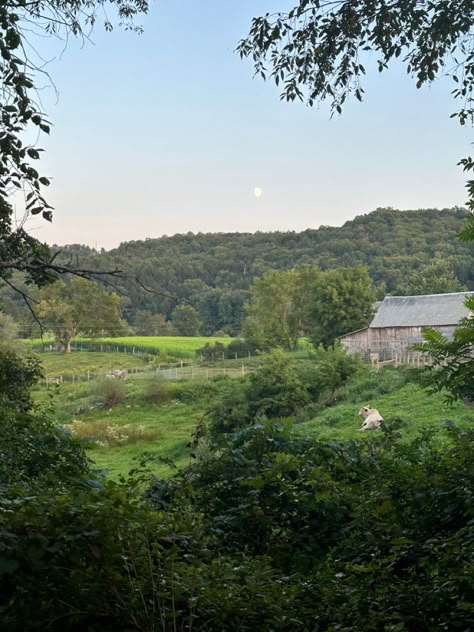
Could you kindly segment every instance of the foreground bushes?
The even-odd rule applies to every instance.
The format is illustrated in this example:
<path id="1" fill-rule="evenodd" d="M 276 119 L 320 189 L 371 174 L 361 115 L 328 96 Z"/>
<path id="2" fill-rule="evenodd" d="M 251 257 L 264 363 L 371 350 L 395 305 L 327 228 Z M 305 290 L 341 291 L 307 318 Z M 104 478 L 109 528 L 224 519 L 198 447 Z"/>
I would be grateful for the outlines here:
<path id="1" fill-rule="evenodd" d="M 217 631 L 266 632 L 405 631 L 470 630 L 474 625 L 474 469 L 473 465 L 474 431 L 462 432 L 449 425 L 447 446 L 442 448 L 426 434 L 407 445 L 399 442 L 398 427 L 388 425 L 382 433 L 353 442 L 327 444 L 295 435 L 289 423 L 260 421 L 225 437 L 216 451 L 204 453 L 196 462 L 168 481 L 153 481 L 141 470 L 118 484 L 104 481 L 89 466 L 80 444 L 42 415 L 31 410 L 25 393 L 17 407 L 14 402 L 0 410 L 0 631 L 133 632 Z M 273 390 L 264 406 L 285 406 L 298 391 Z M 273 375 L 270 369 L 251 386 L 257 390 Z M 292 384 L 294 367 L 287 364 L 285 384 Z M 18 361 L 15 371 L 29 370 Z"/>
<path id="2" fill-rule="evenodd" d="M 432 446 L 429 437 L 421 437 L 409 446 L 398 445 L 395 433 L 370 438 L 365 444 L 354 443 L 329 445 L 294 437 L 290 426 L 269 424 L 251 427 L 234 436 L 220 452 L 206 457 L 171 480 L 154 483 L 145 499 L 140 491 L 145 480 L 138 476 L 121 484 L 103 484 L 82 479 L 61 488 L 46 488 L 31 480 L 29 484 L 0 490 L 0 608 L 4 630 L 132 631 L 173 630 L 231 631 L 380 630 L 467 630 L 474 624 L 473 599 L 474 526 L 472 457 L 474 434 L 450 429 L 451 445 L 440 452 Z"/>

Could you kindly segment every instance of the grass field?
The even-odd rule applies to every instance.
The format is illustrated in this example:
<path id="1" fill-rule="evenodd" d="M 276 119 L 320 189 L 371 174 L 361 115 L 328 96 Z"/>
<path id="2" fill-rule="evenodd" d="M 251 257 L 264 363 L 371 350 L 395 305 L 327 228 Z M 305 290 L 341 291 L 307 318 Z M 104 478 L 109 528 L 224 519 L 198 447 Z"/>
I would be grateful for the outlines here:
<path id="1" fill-rule="evenodd" d="M 64 376 L 68 377 L 79 374 L 84 375 L 89 371 L 91 374 L 102 373 L 115 369 L 124 369 L 143 368 L 148 364 L 145 358 L 141 356 L 121 353 L 105 353 L 80 351 L 82 352 L 73 352 L 69 354 L 50 352 L 43 353 L 39 355 L 44 371 L 46 377 L 53 377 Z"/>
<path id="2" fill-rule="evenodd" d="M 133 336 L 131 337 L 109 338 L 100 339 L 102 342 L 116 344 L 124 344 L 124 345 L 148 347 L 157 349 L 175 357 L 190 358 L 195 356 L 196 351 L 207 343 L 212 344 L 218 342 L 227 345 L 235 339 L 228 337 L 195 337 L 173 336 Z"/>
<path id="3" fill-rule="evenodd" d="M 145 400 L 144 393 L 149 379 L 142 377 L 133 377 L 122 383 L 126 390 L 124 401 L 108 410 L 101 405 L 101 382 L 67 383 L 46 387 L 41 385 L 34 390 L 34 399 L 37 406 L 51 410 L 54 417 L 59 423 L 72 428 L 77 421 L 87 425 L 90 430 L 90 436 L 95 437 L 94 426 L 97 426 L 97 439 L 102 432 L 105 423 L 115 428 L 120 432 L 125 427 L 140 427 L 149 438 L 105 447 L 91 445 L 89 456 L 99 467 L 107 470 L 108 475 L 115 478 L 124 475 L 137 466 L 139 461 L 146 454 L 157 458 L 149 467 L 158 476 L 169 476 L 174 468 L 161 460 L 170 461 L 176 466 L 181 467 L 190 461 L 190 450 L 185 446 L 189 443 L 193 431 L 204 415 L 205 400 L 197 402 L 184 402 L 176 398 L 176 393 L 187 388 L 186 384 L 168 384 L 170 400 L 160 404 L 153 404 Z M 192 383 L 192 388 L 196 388 L 196 383 Z M 124 435 L 129 434 L 125 428 Z"/>
<path id="4" fill-rule="evenodd" d="M 131 337 L 105 338 L 91 340 L 80 338 L 76 338 L 72 343 L 91 342 L 97 344 L 125 345 L 130 348 L 136 347 L 137 349 L 153 349 L 160 352 L 164 358 L 168 356 L 172 359 L 196 359 L 196 351 L 207 343 L 213 344 L 217 342 L 227 345 L 235 339 L 230 337 L 196 337 L 174 336 L 129 336 Z M 54 343 L 54 339 L 46 338 L 44 340 L 38 339 L 25 339 L 24 342 L 29 346 L 49 345 Z"/>
<path id="5" fill-rule="evenodd" d="M 190 450 L 187 445 L 197 424 L 204 419 L 212 382 L 191 382 L 167 383 L 169 399 L 160 404 L 153 404 L 146 400 L 145 393 L 149 378 L 137 377 L 129 378 L 124 385 L 126 392 L 124 401 L 110 409 L 101 406 L 100 382 L 66 383 L 47 388 L 43 386 L 35 389 L 35 400 L 38 405 L 50 407 L 56 420 L 66 425 L 79 421 L 87 427 L 87 433 L 99 440 L 107 428 L 131 436 L 122 443 L 118 441 L 104 446 L 100 440 L 89 452 L 91 459 L 113 478 L 124 475 L 137 466 L 141 458 L 146 454 L 156 458 L 149 467 L 159 476 L 169 476 L 174 469 L 162 460 L 171 461 L 180 468 L 190 461 Z M 392 392 L 367 399 L 364 395 L 352 397 L 350 401 L 327 408 L 308 421 L 294 424 L 295 433 L 312 436 L 324 441 L 345 440 L 368 440 L 374 433 L 359 433 L 362 420 L 357 413 L 361 406 L 368 404 L 377 408 L 388 423 L 400 418 L 402 439 L 407 441 L 426 429 L 439 433 L 440 440 L 445 441 L 447 435 L 443 431 L 443 421 L 450 420 L 462 427 L 472 427 L 474 423 L 474 408 L 458 403 L 450 407 L 446 405 L 441 395 L 429 395 L 419 386 L 411 383 L 395 387 Z M 395 373 L 389 377 L 395 380 Z"/>
<path id="6" fill-rule="evenodd" d="M 444 421 L 449 420 L 454 422 L 461 427 L 474 427 L 474 407 L 469 407 L 459 402 L 449 407 L 445 402 L 443 396 L 439 394 L 429 395 L 419 386 L 415 384 L 407 384 L 391 393 L 371 398 L 369 402 L 362 400 L 355 403 L 344 403 L 328 408 L 309 421 L 299 424 L 295 426 L 297 432 L 315 437 L 322 440 L 337 440 L 360 439 L 373 433 L 369 432 L 362 433 L 357 430 L 362 424 L 362 418 L 358 416 L 358 412 L 361 407 L 368 404 L 378 410 L 387 422 L 400 418 L 402 422 L 400 430 L 403 438 L 411 439 L 421 431 L 427 429 L 442 431 Z"/>
<path id="7" fill-rule="evenodd" d="M 96 423 L 104 419 L 112 421 L 114 425 L 121 426 L 139 424 L 144 427 L 158 430 L 158 435 L 156 439 L 151 441 L 138 441 L 128 445 L 105 448 L 96 448 L 90 451 L 89 455 L 99 467 L 107 470 L 108 475 L 114 478 L 120 475 L 126 475 L 132 468 L 136 467 L 145 454 L 157 458 L 151 465 L 152 471 L 158 476 L 166 476 L 171 474 L 173 470 L 172 466 L 162 461 L 170 461 L 177 467 L 182 467 L 190 461 L 190 450 L 186 447 L 190 440 L 193 430 L 204 414 L 200 407 L 179 402 L 172 402 L 161 406 L 137 404 L 122 404 L 109 411 L 95 411 L 87 416 L 87 420 Z"/>

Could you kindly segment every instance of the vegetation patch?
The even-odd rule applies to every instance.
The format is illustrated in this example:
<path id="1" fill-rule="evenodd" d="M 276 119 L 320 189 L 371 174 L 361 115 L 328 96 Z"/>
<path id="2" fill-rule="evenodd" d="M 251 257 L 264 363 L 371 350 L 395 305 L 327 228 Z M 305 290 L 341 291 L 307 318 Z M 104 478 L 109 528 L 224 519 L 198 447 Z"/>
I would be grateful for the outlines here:
<path id="1" fill-rule="evenodd" d="M 69 427 L 72 432 L 76 437 L 90 441 L 99 448 L 108 448 L 132 444 L 142 441 L 155 441 L 159 439 L 161 435 L 160 429 L 156 427 L 148 427 L 142 424 L 126 424 L 118 425 L 113 423 L 109 420 L 99 420 L 91 422 L 86 422 L 75 419 Z"/>

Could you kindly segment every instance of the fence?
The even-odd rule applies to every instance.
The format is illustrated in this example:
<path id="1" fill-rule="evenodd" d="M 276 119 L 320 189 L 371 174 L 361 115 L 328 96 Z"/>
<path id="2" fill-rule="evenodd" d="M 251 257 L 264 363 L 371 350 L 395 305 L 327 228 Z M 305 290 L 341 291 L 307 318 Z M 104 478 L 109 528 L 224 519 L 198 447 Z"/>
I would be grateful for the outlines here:
<path id="1" fill-rule="evenodd" d="M 223 376 L 236 377 L 243 376 L 256 369 L 253 367 L 248 367 L 243 364 L 239 368 L 219 367 L 202 367 L 194 365 L 186 365 L 182 362 L 164 366 L 152 367 L 141 367 L 127 370 L 129 377 L 147 377 L 155 375 L 167 380 L 201 379 L 210 379 L 219 376 Z M 97 373 L 89 371 L 83 373 L 76 373 L 45 377 L 44 383 L 49 384 L 57 384 L 66 382 L 79 383 L 87 382 L 92 380 L 105 379 L 112 376 L 112 371 Z"/>
<path id="2" fill-rule="evenodd" d="M 114 352 L 135 355 L 159 355 L 164 351 L 161 349 L 140 345 L 132 345 L 121 343 L 110 343 L 81 341 L 71 343 L 71 351 L 78 351 L 107 352 Z M 64 349 L 63 345 L 56 343 L 49 343 L 45 344 L 36 344 L 31 346 L 31 350 L 36 353 L 49 352 L 62 352 Z"/>
<path id="3" fill-rule="evenodd" d="M 87 341 L 75 341 L 71 343 L 71 351 L 83 351 L 113 353 L 121 353 L 140 356 L 145 355 L 151 355 L 158 356 L 162 354 L 172 357 L 189 357 L 192 355 L 196 356 L 196 351 L 187 351 L 171 348 L 161 348 L 143 345 L 134 345 L 122 343 L 101 342 Z M 204 363 L 228 360 L 249 359 L 253 357 L 260 356 L 262 352 L 245 352 L 241 353 L 225 350 L 221 352 L 211 353 L 207 356 L 201 354 L 199 357 L 199 362 Z M 65 348 L 59 343 L 47 343 L 43 344 L 35 344 L 31 346 L 31 350 L 36 353 L 63 352 Z"/>
<path id="4" fill-rule="evenodd" d="M 432 359 L 427 355 L 417 352 L 406 352 L 397 354 L 393 358 L 381 361 L 378 353 L 370 354 L 369 358 L 371 365 L 378 368 L 389 365 L 397 367 L 401 365 L 407 365 L 419 367 L 430 366 L 433 364 Z"/>

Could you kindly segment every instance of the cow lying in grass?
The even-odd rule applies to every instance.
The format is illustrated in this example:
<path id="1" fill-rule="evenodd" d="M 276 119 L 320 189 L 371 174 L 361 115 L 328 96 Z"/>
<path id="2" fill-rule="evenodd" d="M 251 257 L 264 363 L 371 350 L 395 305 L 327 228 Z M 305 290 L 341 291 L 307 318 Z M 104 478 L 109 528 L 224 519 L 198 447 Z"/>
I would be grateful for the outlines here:
<path id="1" fill-rule="evenodd" d="M 380 414 L 377 409 L 371 408 L 369 406 L 365 406 L 359 410 L 358 414 L 364 418 L 364 420 L 361 428 L 357 429 L 360 431 L 365 431 L 379 429 L 383 420 L 383 418 Z"/>

